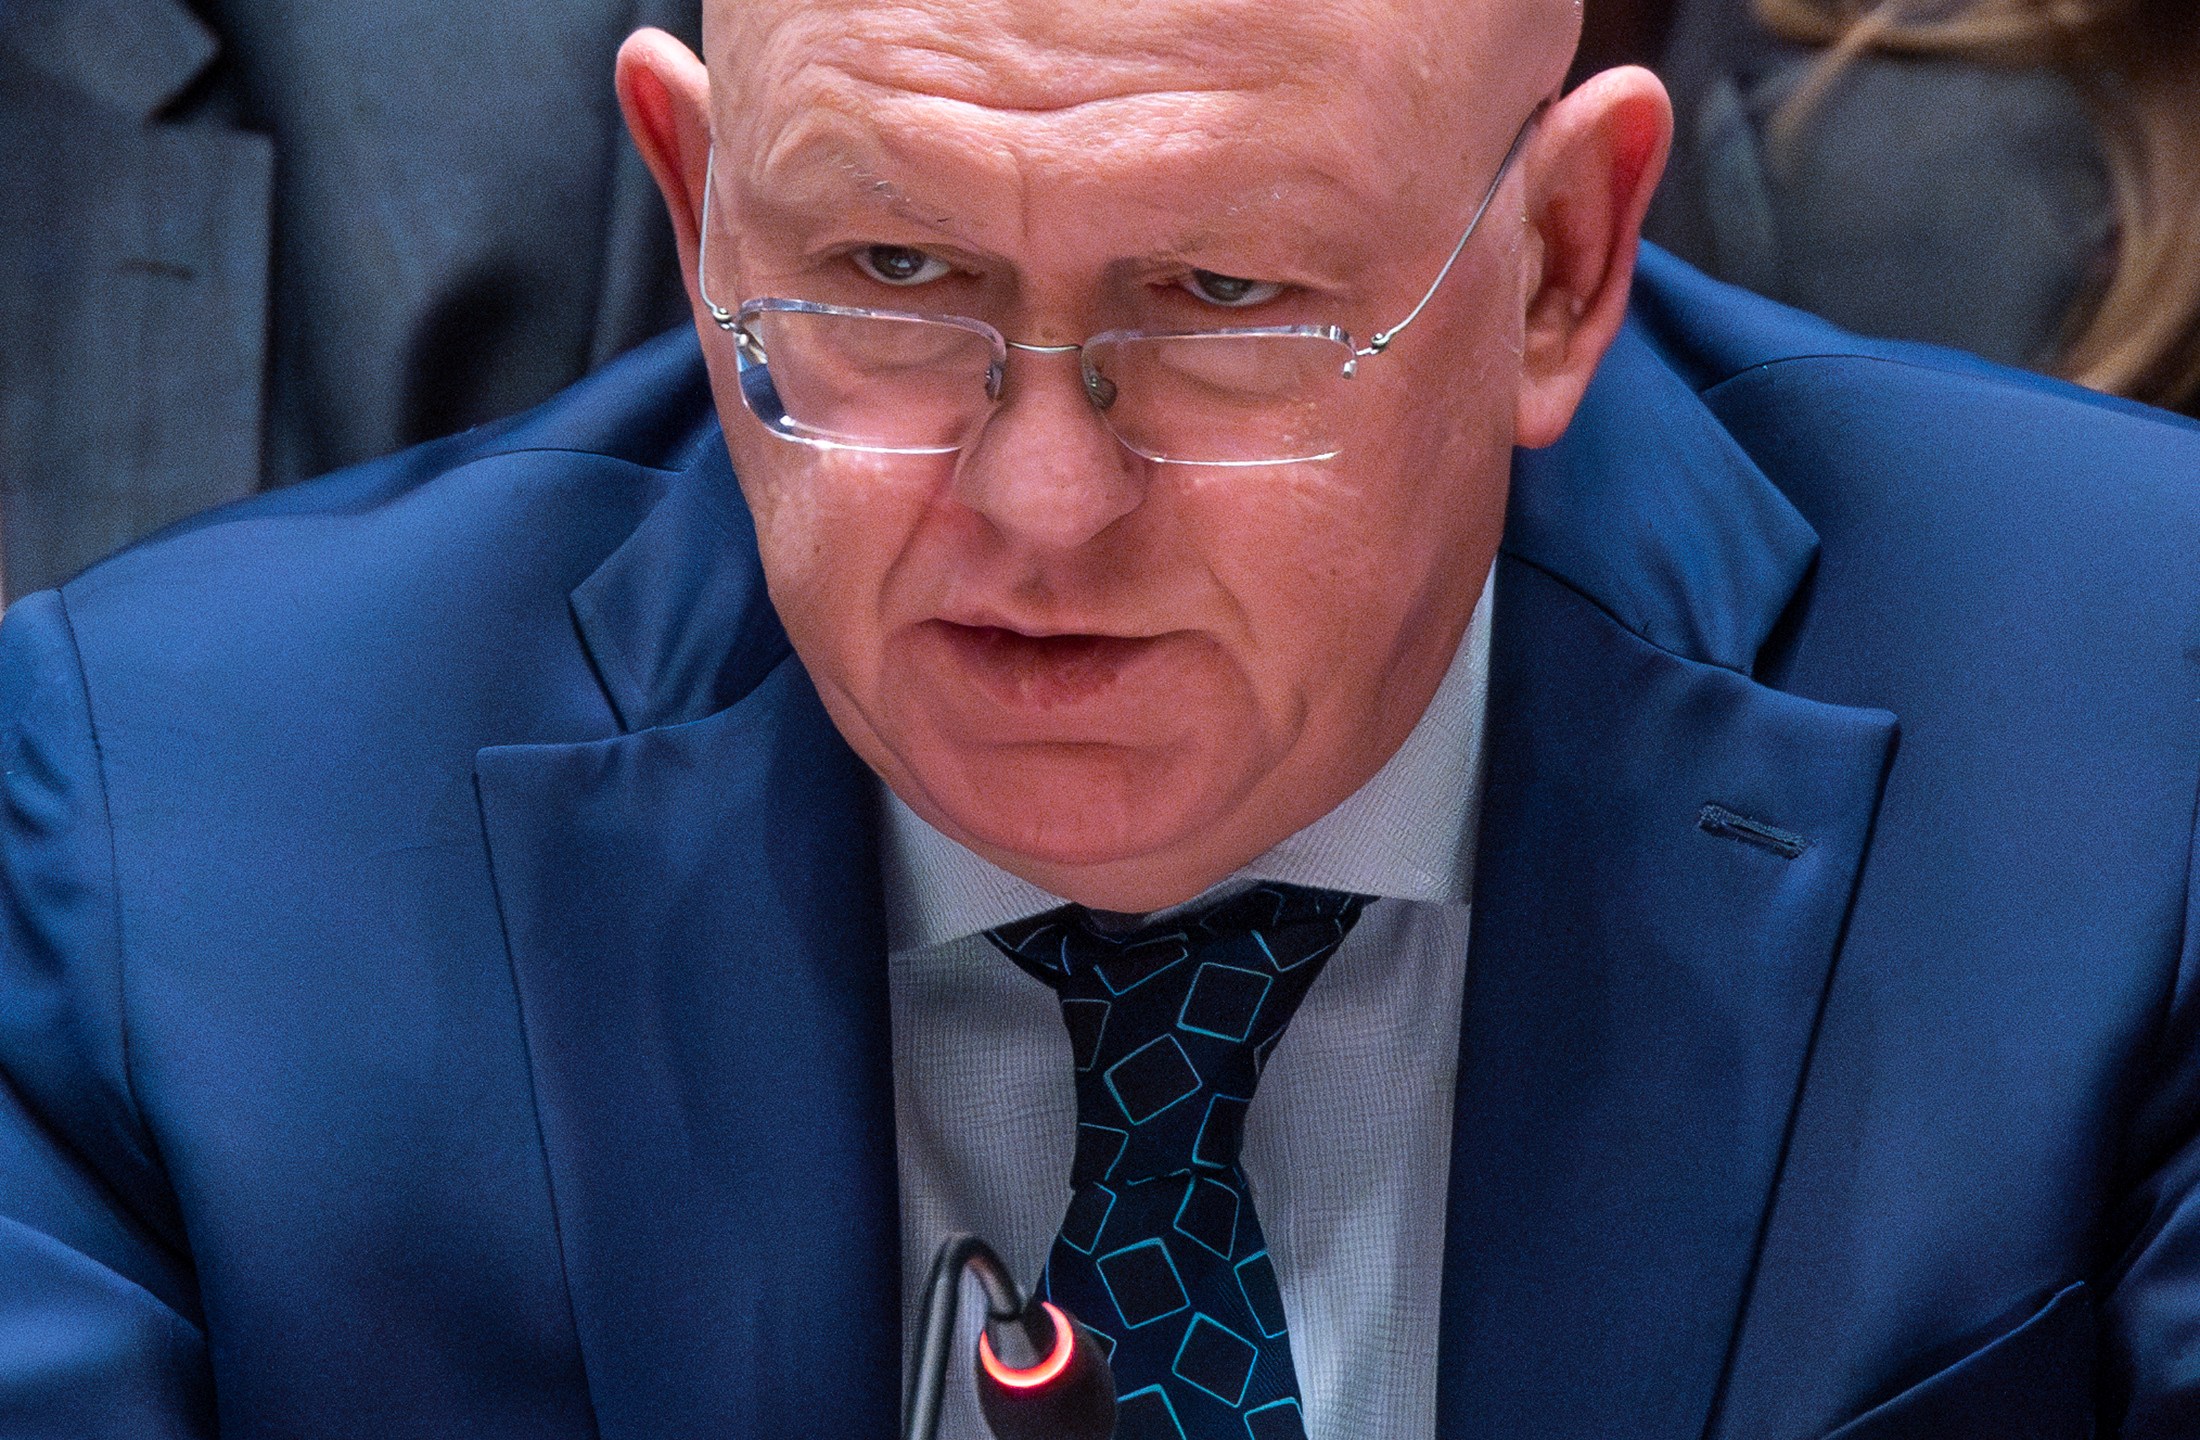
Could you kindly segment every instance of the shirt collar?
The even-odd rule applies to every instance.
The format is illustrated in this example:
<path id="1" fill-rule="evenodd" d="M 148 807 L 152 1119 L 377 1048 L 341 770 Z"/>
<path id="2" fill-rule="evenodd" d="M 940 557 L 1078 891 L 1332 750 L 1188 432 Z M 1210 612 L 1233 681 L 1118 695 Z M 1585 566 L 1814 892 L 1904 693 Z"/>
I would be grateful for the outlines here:
<path id="1" fill-rule="evenodd" d="M 1451 664 L 1419 721 L 1395 754 L 1373 777 L 1332 811 L 1289 837 L 1188 906 L 1257 881 L 1281 881 L 1382 897 L 1445 904 L 1469 901 L 1481 786 L 1481 753 L 1486 709 L 1494 567 Z M 883 858 L 890 946 L 902 950 L 941 944 L 1069 903 L 993 864 L 933 828 L 889 790 L 886 795 Z"/>

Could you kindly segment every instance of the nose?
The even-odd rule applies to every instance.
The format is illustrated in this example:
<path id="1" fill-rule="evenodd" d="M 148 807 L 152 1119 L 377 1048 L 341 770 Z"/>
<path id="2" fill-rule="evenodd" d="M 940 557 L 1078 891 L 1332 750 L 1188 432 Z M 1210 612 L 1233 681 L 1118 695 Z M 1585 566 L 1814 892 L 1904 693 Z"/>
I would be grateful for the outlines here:
<path id="1" fill-rule="evenodd" d="M 1146 464 L 1120 444 L 1102 421 L 1086 393 L 1077 352 L 1071 347 L 1013 349 L 1000 404 L 959 461 L 956 477 L 957 496 L 1009 538 L 1043 549 L 1070 549 L 1090 541 L 1143 502 L 1146 484 Z"/>

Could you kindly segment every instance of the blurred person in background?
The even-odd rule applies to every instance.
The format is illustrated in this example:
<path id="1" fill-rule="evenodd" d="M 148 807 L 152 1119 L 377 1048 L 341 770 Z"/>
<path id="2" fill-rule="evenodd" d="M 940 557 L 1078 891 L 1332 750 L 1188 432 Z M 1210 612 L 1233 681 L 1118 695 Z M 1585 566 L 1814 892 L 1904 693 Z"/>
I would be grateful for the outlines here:
<path id="1" fill-rule="evenodd" d="M 1680 111 L 1675 163 L 1651 219 L 1650 236 L 1721 277 L 1868 333 L 1952 345 L 2191 415 L 2200 407 L 2200 109 L 2200 7 L 2173 0 L 1683 0 L 1663 67 Z"/>
<path id="2" fill-rule="evenodd" d="M 0 564 L 8 599 L 59 583 L 108 552 L 193 512 L 527 408 L 687 313 L 655 190 L 621 130 L 607 69 L 620 39 L 645 23 L 696 38 L 698 0 L 503 0 L 458 7 L 418 0 L 306 7 L 250 0 L 11 0 L 0 9 L 0 477 Z"/>

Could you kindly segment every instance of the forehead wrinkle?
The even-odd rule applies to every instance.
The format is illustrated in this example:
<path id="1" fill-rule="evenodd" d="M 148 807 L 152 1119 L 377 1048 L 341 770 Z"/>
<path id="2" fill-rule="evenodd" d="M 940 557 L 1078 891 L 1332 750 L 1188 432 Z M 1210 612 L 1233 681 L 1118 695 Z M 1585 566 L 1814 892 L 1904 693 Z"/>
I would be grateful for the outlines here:
<path id="1" fill-rule="evenodd" d="M 705 0 L 705 48 L 727 90 L 828 57 L 856 72 L 875 67 L 886 82 L 1015 110 L 1059 109 L 1138 90 L 1352 86 L 1378 88 L 1416 124 L 1456 123 L 1481 95 L 1533 100 L 1555 87 L 1566 68 L 1580 24 L 1579 0 L 1331 0 L 1316 6 L 1275 5 L 1274 0 L 1112 0 L 1104 6 L 1065 4 L 1060 0 Z"/>
<path id="2" fill-rule="evenodd" d="M 1039 117 L 1061 115 L 1136 99 L 1181 100 L 1201 95 L 1224 94 L 1267 88 L 1220 84 L 1196 85 L 1179 80 L 1168 84 L 1142 84 L 1126 76 L 1108 83 L 1001 84 L 1003 77 L 979 71 L 974 78 L 959 74 L 952 55 L 905 44 L 894 52 L 897 63 L 878 64 L 876 55 L 845 59 L 824 56 L 817 63 L 842 70 L 852 81 L 881 90 L 965 104 L 993 113 Z M 933 56 L 950 63 L 939 65 L 926 63 Z M 964 83 L 969 77 L 982 83 Z"/>
<path id="3" fill-rule="evenodd" d="M 767 116 L 746 117 L 765 133 L 745 149 L 758 156 L 749 173 L 774 200 L 880 204 L 918 223 L 967 232 L 977 218 L 950 213 L 958 167 L 967 162 L 989 171 L 1001 185 L 995 199 L 1016 205 L 1020 238 L 1030 244 L 1034 225 L 1061 212 L 1061 192 L 1106 191 L 1123 176 L 1152 177 L 1178 159 L 1193 168 L 1212 169 L 1219 161 L 1240 176 L 1198 209 L 1169 214 L 1170 200 L 1183 192 L 1164 181 L 1113 194 L 1113 199 L 1173 227 L 1173 233 L 1140 259 L 1158 259 L 1192 250 L 1247 222 L 1272 227 L 1279 217 L 1327 219 L 1332 210 L 1381 204 L 1362 167 L 1309 146 L 1282 143 L 1273 126 L 1245 125 L 1236 114 L 1243 98 L 1224 92 L 1142 94 L 1041 114 L 998 111 L 975 103 L 890 89 L 822 66 L 811 68 L 774 130 Z M 927 179 L 947 182 L 945 194 L 927 193 Z"/>
<path id="4" fill-rule="evenodd" d="M 959 99 L 1000 111 L 1051 112 L 1143 93 L 1218 90 L 1260 91 L 1320 84 L 1338 59 L 1351 53 L 1337 16 L 1351 5 L 1313 7 L 1290 24 L 1279 23 L 1272 0 L 1199 0 L 1193 6 L 1161 0 L 1113 0 L 1097 24 L 1092 7 L 1011 0 L 967 0 L 951 5 L 870 2 L 810 30 L 816 60 L 889 87 Z"/>
<path id="5" fill-rule="evenodd" d="M 853 201 L 881 208 L 921 224 L 948 229 L 961 228 L 956 217 L 935 207 L 921 205 L 902 186 L 875 167 L 884 149 L 861 117 L 820 92 L 789 108 L 776 132 L 742 147 L 755 157 L 743 178 L 772 202 L 785 206 Z"/>

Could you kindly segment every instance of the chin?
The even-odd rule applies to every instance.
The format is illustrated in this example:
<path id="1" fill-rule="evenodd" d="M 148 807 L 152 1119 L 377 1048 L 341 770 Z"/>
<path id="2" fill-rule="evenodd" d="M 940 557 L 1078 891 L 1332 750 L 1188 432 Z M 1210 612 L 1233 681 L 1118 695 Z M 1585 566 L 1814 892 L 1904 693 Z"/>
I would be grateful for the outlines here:
<path id="1" fill-rule="evenodd" d="M 1050 871 L 1120 866 L 1184 846 L 1228 812 L 1228 796 L 1214 792 L 1211 770 L 1190 757 L 1097 743 L 1038 743 L 922 757 L 911 769 L 936 825 L 1010 871 L 1025 875 L 1034 866 Z"/>

